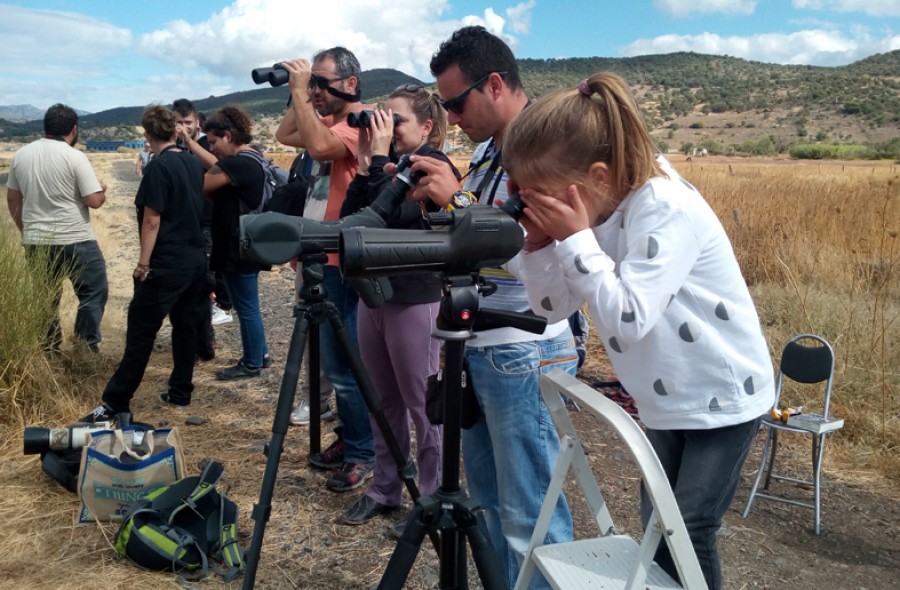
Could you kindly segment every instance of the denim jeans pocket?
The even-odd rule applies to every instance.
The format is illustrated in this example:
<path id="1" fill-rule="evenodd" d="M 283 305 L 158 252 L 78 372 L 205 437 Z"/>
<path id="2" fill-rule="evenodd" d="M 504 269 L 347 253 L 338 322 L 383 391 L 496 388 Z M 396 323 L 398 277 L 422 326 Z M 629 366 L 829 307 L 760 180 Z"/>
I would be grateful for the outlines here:
<path id="1" fill-rule="evenodd" d="M 528 342 L 496 346 L 486 349 L 486 358 L 492 369 L 501 375 L 524 375 L 538 370 L 541 365 L 541 357 L 537 342 Z"/>

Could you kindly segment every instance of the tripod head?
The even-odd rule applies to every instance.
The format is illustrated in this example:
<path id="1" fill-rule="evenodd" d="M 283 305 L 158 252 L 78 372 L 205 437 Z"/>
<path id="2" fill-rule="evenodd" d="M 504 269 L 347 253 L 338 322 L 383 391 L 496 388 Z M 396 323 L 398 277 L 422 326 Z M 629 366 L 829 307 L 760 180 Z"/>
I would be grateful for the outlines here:
<path id="1" fill-rule="evenodd" d="M 441 333 L 450 333 L 459 331 L 474 332 L 504 327 L 511 327 L 537 334 L 543 333 L 548 320 L 530 312 L 524 313 L 480 307 L 481 297 L 488 297 L 498 289 L 495 284 L 487 280 L 475 271 L 467 275 L 455 276 L 443 276 L 444 287 L 437 324 L 438 332 L 435 336 L 442 338 Z"/>

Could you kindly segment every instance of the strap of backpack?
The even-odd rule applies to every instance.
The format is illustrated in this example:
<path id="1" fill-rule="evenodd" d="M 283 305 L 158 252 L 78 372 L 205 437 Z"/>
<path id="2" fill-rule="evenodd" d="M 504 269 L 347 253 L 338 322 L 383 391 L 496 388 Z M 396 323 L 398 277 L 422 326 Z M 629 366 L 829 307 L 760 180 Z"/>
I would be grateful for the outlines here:
<path id="1" fill-rule="evenodd" d="M 170 524 L 174 522 L 180 512 L 188 508 L 197 513 L 197 505 L 206 495 L 215 490 L 215 486 L 223 476 L 224 470 L 223 466 L 217 461 L 209 461 L 199 476 L 184 479 L 171 486 L 167 492 L 154 499 L 152 507 L 164 514 L 171 510 L 168 520 Z"/>
<path id="2" fill-rule="evenodd" d="M 193 536 L 183 532 L 179 532 L 174 526 L 166 531 L 166 535 L 177 544 L 177 550 L 173 552 L 172 571 L 178 571 L 183 564 L 174 556 L 179 555 L 183 549 L 190 547 L 196 548 L 201 560 L 201 567 L 190 573 L 183 571 L 180 573 L 180 577 L 189 581 L 196 581 L 204 579 L 208 576 L 209 568 L 208 559 L 206 553 Z"/>
<path id="3" fill-rule="evenodd" d="M 227 498 L 225 492 L 220 492 L 219 523 L 219 536 L 213 556 L 215 560 L 211 567 L 213 571 L 222 576 L 225 582 L 230 582 L 245 571 L 244 554 L 239 545 L 237 525 L 238 517 L 238 508 L 236 504 Z M 225 563 L 223 568 L 219 563 Z"/>

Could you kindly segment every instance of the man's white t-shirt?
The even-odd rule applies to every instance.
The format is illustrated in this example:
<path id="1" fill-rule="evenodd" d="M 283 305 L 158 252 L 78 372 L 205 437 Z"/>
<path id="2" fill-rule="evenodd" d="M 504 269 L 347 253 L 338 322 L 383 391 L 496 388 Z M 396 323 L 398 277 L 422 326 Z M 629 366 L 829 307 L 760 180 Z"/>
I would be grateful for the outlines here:
<path id="1" fill-rule="evenodd" d="M 37 244 L 66 245 L 95 239 L 90 222 L 89 208 L 82 198 L 102 190 L 100 183 L 86 155 L 63 141 L 46 138 L 42 138 L 18 150 L 11 161 L 7 187 L 23 193 L 23 244 L 32 245 Z"/>

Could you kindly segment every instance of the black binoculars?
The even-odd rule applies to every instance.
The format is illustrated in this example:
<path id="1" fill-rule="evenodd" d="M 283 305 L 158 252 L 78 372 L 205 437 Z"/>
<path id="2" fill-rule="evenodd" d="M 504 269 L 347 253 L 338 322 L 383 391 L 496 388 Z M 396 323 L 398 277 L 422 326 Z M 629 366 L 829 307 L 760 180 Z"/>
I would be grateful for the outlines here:
<path id="1" fill-rule="evenodd" d="M 262 84 L 267 82 L 273 87 L 281 86 L 285 84 L 289 81 L 289 74 L 280 63 L 276 63 L 272 67 L 252 69 L 251 74 L 252 78 L 255 84 Z"/>

